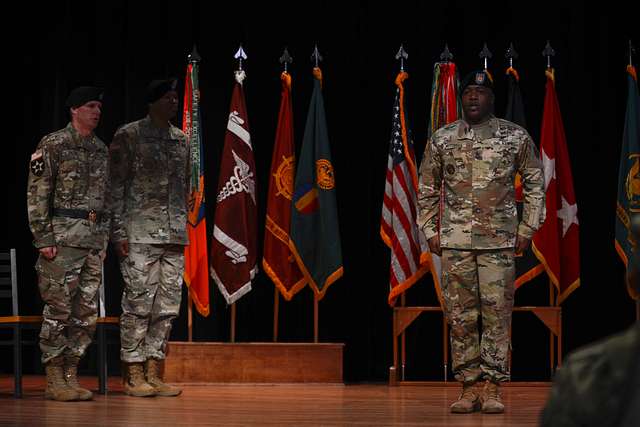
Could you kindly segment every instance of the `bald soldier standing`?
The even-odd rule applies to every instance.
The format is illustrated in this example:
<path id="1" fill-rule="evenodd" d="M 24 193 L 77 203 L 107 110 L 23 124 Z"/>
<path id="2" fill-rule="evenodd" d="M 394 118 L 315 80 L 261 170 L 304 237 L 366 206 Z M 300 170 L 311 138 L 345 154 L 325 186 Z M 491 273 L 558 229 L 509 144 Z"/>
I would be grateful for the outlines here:
<path id="1" fill-rule="evenodd" d="M 493 117 L 494 98 L 492 80 L 485 70 L 470 72 L 461 85 L 464 118 L 446 126 L 434 133 L 427 145 L 420 169 L 418 204 L 418 223 L 428 240 L 430 251 L 442 255 L 442 292 L 449 324 L 454 375 L 463 386 L 462 393 L 450 408 L 453 413 L 469 413 L 481 408 L 483 413 L 502 413 L 504 409 L 499 388 L 500 383 L 510 379 L 507 360 L 515 278 L 514 255 L 525 250 L 542 221 L 544 205 L 544 176 L 538 152 L 526 130 L 514 123 Z M 515 199 L 514 179 L 517 172 L 522 176 L 524 199 L 523 220 L 518 224 Z M 476 390 L 475 383 L 485 380 L 481 393 Z M 482 316 L 482 332 L 478 323 L 478 316 Z"/>
<path id="2" fill-rule="evenodd" d="M 61 401 L 92 399 L 92 392 L 79 386 L 77 379 L 77 366 L 94 335 L 97 316 L 96 295 L 102 279 L 102 263 L 108 235 L 108 216 L 104 210 L 108 176 L 108 155 L 106 145 L 93 133 L 100 120 L 102 105 L 102 88 L 80 87 L 73 90 L 66 101 L 72 120 L 65 128 L 45 136 L 40 142 L 31 157 L 27 194 L 29 224 L 34 238 L 34 244 L 40 253 L 36 266 L 40 294 L 45 304 L 40 335 L 40 347 L 47 378 L 45 398 Z"/>
<path id="3" fill-rule="evenodd" d="M 188 244 L 186 229 L 187 213 L 187 196 L 189 192 L 189 148 L 185 134 L 169 122 L 176 116 L 178 105 L 177 80 L 154 80 L 148 87 L 147 98 L 150 113 L 144 119 L 127 124 L 118 129 L 110 146 L 111 190 L 113 197 L 110 204 L 113 214 L 111 237 L 120 260 L 120 267 L 125 283 L 125 289 L 122 298 L 122 314 L 120 319 L 121 339 L 121 359 L 125 365 L 125 393 L 134 396 L 177 396 L 182 390 L 164 383 L 160 375 L 159 364 L 164 359 L 172 322 L 179 312 L 184 264 L 184 246 Z"/>

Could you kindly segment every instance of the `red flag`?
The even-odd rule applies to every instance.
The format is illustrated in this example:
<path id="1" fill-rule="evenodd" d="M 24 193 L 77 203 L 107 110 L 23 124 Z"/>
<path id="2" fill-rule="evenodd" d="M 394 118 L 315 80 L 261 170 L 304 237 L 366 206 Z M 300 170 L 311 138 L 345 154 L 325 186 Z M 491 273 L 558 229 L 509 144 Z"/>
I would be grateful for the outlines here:
<path id="1" fill-rule="evenodd" d="M 202 142 L 201 121 L 199 105 L 200 96 L 198 74 L 198 62 L 193 62 L 188 65 L 185 81 L 183 116 L 183 130 L 188 137 L 191 153 L 191 192 L 189 196 L 189 212 L 187 226 L 189 245 L 185 247 L 185 270 L 183 276 L 189 290 L 189 295 L 199 313 L 204 316 L 209 316 L 209 291 L 207 246 L 204 191 L 204 166 L 202 160 Z"/>
<path id="2" fill-rule="evenodd" d="M 239 70 L 236 74 L 236 81 L 233 91 L 222 156 L 217 192 L 213 237 L 211 245 L 211 274 L 228 304 L 232 304 L 245 294 L 251 290 L 251 281 L 257 272 L 256 257 L 257 212 L 256 197 L 256 175 L 248 121 L 242 84 L 245 74 Z"/>
<path id="3" fill-rule="evenodd" d="M 563 124 L 555 89 L 554 73 L 552 69 L 546 72 L 547 78 L 540 146 L 544 169 L 546 196 L 546 220 L 533 237 L 533 250 L 543 264 L 548 275 L 558 290 L 557 304 L 561 303 L 568 295 L 580 285 L 579 238 L 579 224 L 577 214 L 577 206 Z"/>
<path id="4" fill-rule="evenodd" d="M 417 216 L 417 191 L 418 183 L 413 142 L 406 121 L 404 102 L 404 93 L 403 82 L 409 75 L 400 71 L 395 81 L 397 88 L 392 117 L 392 128 L 387 171 L 380 232 L 382 239 L 391 248 L 390 291 L 387 302 L 393 307 L 398 296 L 410 287 L 428 271 L 430 264 L 428 258 L 427 245 L 423 234 L 418 228 L 416 220 Z"/>
<path id="5" fill-rule="evenodd" d="M 275 144 L 272 157 L 271 170 L 269 176 L 269 188 L 267 200 L 267 208 L 266 225 L 263 258 L 262 263 L 264 270 L 274 283 L 286 300 L 291 300 L 294 294 L 303 288 L 306 282 L 289 247 L 289 233 L 291 221 L 291 204 L 294 182 L 295 164 L 294 139 L 291 97 L 291 75 L 284 71 L 281 75 L 282 85 L 281 100 Z"/>

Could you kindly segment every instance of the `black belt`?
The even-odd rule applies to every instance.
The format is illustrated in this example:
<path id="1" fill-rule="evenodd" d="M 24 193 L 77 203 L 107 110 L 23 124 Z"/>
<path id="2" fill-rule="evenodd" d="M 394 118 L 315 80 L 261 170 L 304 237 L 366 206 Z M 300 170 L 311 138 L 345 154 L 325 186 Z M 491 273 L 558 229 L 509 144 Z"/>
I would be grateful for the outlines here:
<path id="1" fill-rule="evenodd" d="M 53 215 L 55 216 L 71 218 L 80 219 L 86 219 L 94 223 L 100 221 L 102 217 L 102 213 L 92 209 L 91 210 L 75 209 L 53 208 Z"/>

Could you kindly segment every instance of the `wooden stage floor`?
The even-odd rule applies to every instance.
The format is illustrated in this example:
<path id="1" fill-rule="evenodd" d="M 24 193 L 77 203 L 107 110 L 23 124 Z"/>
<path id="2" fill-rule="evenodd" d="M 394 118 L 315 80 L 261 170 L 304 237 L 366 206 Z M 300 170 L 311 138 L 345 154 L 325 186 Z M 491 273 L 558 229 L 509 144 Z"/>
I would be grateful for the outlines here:
<path id="1" fill-rule="evenodd" d="M 44 400 L 43 393 L 45 382 L 43 376 L 29 376 L 24 379 L 24 399 L 14 399 L 12 378 L 4 375 L 0 380 L 0 426 L 124 426 L 128 427 L 149 426 L 376 426 L 536 426 L 549 391 L 549 384 L 521 385 L 513 383 L 503 389 L 503 396 L 507 409 L 505 414 L 493 415 L 477 413 L 457 415 L 448 412 L 450 402 L 458 396 L 459 388 L 451 384 L 409 385 L 390 387 L 386 384 L 344 385 L 309 384 L 229 384 L 183 385 L 183 394 L 176 398 L 135 398 L 124 395 L 118 378 L 109 378 L 109 391 L 107 395 L 96 395 L 91 402 L 56 402 Z M 97 390 L 97 381 L 93 378 L 81 378 L 81 384 L 93 390 Z"/>

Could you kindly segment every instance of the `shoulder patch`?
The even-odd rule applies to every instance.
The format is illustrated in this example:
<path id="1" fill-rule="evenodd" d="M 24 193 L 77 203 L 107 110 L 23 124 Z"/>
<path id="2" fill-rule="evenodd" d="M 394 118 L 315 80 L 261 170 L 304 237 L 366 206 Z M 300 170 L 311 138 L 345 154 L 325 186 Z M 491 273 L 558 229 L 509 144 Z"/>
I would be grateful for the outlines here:
<path id="1" fill-rule="evenodd" d="M 43 154 L 42 150 L 38 150 L 31 155 L 30 165 L 30 169 L 34 176 L 40 176 L 44 173 L 45 167 L 45 163 L 43 158 Z"/>

